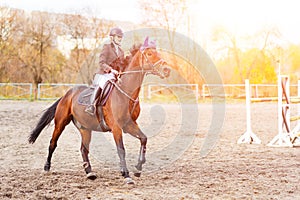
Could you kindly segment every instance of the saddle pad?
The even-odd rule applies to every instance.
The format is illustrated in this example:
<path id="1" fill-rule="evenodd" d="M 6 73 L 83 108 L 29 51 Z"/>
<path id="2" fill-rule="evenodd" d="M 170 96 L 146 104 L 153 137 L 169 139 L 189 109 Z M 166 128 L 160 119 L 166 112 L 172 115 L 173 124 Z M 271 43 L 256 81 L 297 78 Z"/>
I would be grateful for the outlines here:
<path id="1" fill-rule="evenodd" d="M 87 89 L 83 90 L 80 94 L 78 98 L 78 104 L 85 105 L 90 105 L 91 103 L 91 96 L 93 93 L 95 88 L 93 87 L 88 87 Z"/>

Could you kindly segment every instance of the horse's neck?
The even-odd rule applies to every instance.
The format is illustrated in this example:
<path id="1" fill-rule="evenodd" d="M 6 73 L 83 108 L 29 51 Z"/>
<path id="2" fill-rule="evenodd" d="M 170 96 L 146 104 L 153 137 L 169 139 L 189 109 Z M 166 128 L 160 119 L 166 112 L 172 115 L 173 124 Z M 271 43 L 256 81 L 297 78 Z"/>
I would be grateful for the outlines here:
<path id="1" fill-rule="evenodd" d="M 137 55 L 133 56 L 133 57 L 127 68 L 124 70 L 125 74 L 121 77 L 121 85 L 122 89 L 130 95 L 133 96 L 138 96 L 140 89 L 144 79 L 145 74 L 146 73 L 142 72 L 139 60 L 140 56 L 140 54 L 141 53 L 137 52 Z"/>
<path id="2" fill-rule="evenodd" d="M 124 74 L 121 78 L 121 88 L 130 95 L 132 95 L 136 93 L 136 91 L 140 89 L 144 79 L 144 75 L 146 75 L 138 68 L 133 68 L 129 70 L 124 71 L 129 73 Z"/>

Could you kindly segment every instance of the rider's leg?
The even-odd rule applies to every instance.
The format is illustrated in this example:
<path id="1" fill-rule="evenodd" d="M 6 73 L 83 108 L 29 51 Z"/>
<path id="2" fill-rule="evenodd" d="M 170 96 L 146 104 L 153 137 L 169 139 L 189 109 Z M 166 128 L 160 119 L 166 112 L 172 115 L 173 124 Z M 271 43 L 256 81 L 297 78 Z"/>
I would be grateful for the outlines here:
<path id="1" fill-rule="evenodd" d="M 96 86 L 93 93 L 91 97 L 91 104 L 87 106 L 87 109 L 86 107 L 85 112 L 90 113 L 88 114 L 94 115 L 95 111 L 96 103 L 97 96 L 98 97 L 101 90 L 100 86 Z"/>
<path id="2" fill-rule="evenodd" d="M 93 85 L 95 85 L 95 88 L 93 93 L 91 97 L 91 104 L 87 106 L 87 109 L 86 107 L 85 112 L 90 113 L 88 114 L 94 115 L 95 111 L 95 106 L 96 100 L 98 95 L 97 95 L 99 88 L 99 84 L 101 79 L 101 75 L 99 74 L 95 74 L 93 81 Z"/>

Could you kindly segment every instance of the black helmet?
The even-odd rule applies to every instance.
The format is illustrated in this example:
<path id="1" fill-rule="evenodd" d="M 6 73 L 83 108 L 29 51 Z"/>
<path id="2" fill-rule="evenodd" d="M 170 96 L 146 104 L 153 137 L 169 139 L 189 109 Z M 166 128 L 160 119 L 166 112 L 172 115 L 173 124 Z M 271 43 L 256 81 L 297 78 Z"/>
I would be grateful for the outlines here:
<path id="1" fill-rule="evenodd" d="M 115 36 L 116 35 L 120 37 L 123 37 L 123 32 L 120 28 L 116 27 L 112 28 L 110 31 L 109 36 Z"/>

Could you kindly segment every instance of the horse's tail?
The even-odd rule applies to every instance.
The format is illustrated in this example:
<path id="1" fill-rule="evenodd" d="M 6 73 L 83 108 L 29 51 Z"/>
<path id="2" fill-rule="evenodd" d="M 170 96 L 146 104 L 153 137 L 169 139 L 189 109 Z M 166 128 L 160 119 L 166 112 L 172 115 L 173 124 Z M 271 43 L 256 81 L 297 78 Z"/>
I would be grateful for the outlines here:
<path id="1" fill-rule="evenodd" d="M 60 98 L 45 111 L 37 124 L 35 128 L 31 133 L 28 139 L 29 143 L 33 144 L 36 140 L 37 138 L 40 134 L 43 129 L 54 119 L 57 106 L 61 99 L 62 98 Z"/>

